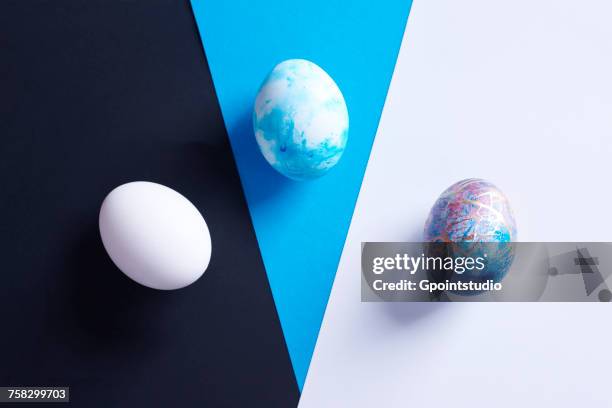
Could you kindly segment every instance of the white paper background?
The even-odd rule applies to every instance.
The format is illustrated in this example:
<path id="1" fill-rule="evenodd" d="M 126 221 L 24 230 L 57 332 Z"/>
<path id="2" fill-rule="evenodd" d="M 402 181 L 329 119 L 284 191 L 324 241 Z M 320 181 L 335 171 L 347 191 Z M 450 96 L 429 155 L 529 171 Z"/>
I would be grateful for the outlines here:
<path id="1" fill-rule="evenodd" d="M 360 407 L 364 406 L 431 407 L 612 406 L 610 382 L 612 329 L 612 306 L 608 304 L 368 304 L 360 302 L 359 242 L 420 240 L 423 224 L 432 203 L 445 188 L 464 177 L 488 178 L 506 192 L 515 211 L 520 241 L 612 241 L 611 203 L 612 137 L 612 2 L 605 0 L 459 0 L 415 0 L 385 107 L 300 404 L 304 407 Z"/>

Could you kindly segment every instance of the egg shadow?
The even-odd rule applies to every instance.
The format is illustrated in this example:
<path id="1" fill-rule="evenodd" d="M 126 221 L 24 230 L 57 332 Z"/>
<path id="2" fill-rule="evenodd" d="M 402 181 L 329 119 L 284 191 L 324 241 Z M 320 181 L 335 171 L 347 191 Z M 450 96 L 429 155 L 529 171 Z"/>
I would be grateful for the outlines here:
<path id="1" fill-rule="evenodd" d="M 112 354 L 123 349 L 131 350 L 146 338 L 148 344 L 155 344 L 159 334 L 154 323 L 168 303 L 172 303 L 173 295 L 147 288 L 134 282 L 126 276 L 113 264 L 102 245 L 97 223 L 91 223 L 85 227 L 66 258 L 67 266 L 67 292 L 63 298 L 63 310 L 60 314 L 63 328 L 62 333 L 70 338 L 66 340 L 76 349 L 88 353 Z M 92 215 L 91 219 L 98 218 Z"/>
<path id="2" fill-rule="evenodd" d="M 438 302 L 435 301 L 431 302 L 389 302 L 385 303 L 384 313 L 392 320 L 403 326 L 414 324 L 448 308 L 449 302 Z"/>
<path id="3" fill-rule="evenodd" d="M 233 129 L 234 136 L 232 140 L 232 146 L 235 153 L 241 157 L 241 176 L 243 180 L 247 179 L 257 179 L 257 185 L 253 187 L 247 186 L 249 197 L 249 205 L 257 205 L 263 203 L 289 189 L 296 188 L 302 183 L 307 183 L 307 181 L 298 181 L 287 178 L 274 169 L 264 158 L 256 141 L 253 129 L 252 114 L 250 110 L 245 109 L 238 121 L 234 124 Z M 248 172 L 248 175 L 243 173 Z"/>
<path id="4" fill-rule="evenodd" d="M 383 306 L 381 310 L 385 317 L 397 322 L 403 326 L 414 324 L 421 320 L 429 317 L 434 314 L 438 313 L 445 309 L 449 306 L 449 302 L 441 302 L 437 301 L 423 302 L 413 301 L 415 302 L 384 302 Z M 407 233 L 403 238 L 404 242 L 423 242 L 423 229 L 414 228 Z"/>

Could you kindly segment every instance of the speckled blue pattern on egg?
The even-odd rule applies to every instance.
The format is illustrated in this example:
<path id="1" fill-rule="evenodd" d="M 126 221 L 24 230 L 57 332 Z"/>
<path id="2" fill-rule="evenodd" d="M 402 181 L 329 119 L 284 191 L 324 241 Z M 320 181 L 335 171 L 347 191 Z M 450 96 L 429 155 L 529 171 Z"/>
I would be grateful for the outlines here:
<path id="1" fill-rule="evenodd" d="M 305 60 L 296 59 L 285 61 L 277 65 L 264 81 L 258 93 L 253 114 L 253 123 L 256 140 L 265 159 L 278 171 L 288 177 L 298 180 L 310 179 L 322 176 L 338 162 L 344 152 L 348 137 L 349 120 L 347 108 L 341 92 L 330 76 L 316 64 Z"/>

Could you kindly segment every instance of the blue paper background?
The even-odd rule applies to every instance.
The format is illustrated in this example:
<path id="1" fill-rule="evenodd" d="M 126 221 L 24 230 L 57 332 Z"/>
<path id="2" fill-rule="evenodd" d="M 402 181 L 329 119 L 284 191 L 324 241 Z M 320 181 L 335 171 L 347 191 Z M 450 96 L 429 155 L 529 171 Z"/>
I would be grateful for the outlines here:
<path id="1" fill-rule="evenodd" d="M 301 2 L 276 0 L 254 1 L 240 0 L 226 1 L 192 0 L 192 5 L 241 178 L 262 255 L 299 387 L 303 386 L 361 183 L 395 63 L 411 4 L 411 0 L 394 0 L 375 2 L 360 0 L 329 1 L 319 0 Z M 285 178 L 273 170 L 262 157 L 254 139 L 251 120 L 253 103 L 259 86 L 268 73 L 277 63 L 290 58 L 303 58 L 315 62 L 332 76 L 343 93 L 348 106 L 350 118 L 349 141 L 342 160 L 328 175 L 314 181 L 296 182 Z M 240 256 L 240 242 L 236 241 L 236 256 Z M 228 295 L 228 301 L 241 301 Z"/>

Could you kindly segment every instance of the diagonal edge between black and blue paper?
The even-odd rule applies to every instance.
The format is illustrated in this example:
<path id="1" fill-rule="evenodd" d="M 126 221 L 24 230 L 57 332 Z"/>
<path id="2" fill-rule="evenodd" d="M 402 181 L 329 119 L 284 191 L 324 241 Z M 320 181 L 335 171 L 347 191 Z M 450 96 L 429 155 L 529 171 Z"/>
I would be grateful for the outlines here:
<path id="1" fill-rule="evenodd" d="M 188 3 L 157 0 L 108 3 L 103 1 L 50 3 L 42 2 L 9 2 L 0 6 L 1 71 L 0 180 L 2 186 L 0 240 L 3 255 L 0 315 L 4 329 L 0 341 L 0 385 L 70 386 L 72 406 L 247 406 L 255 402 L 268 407 L 296 406 L 299 393 L 211 79 Z M 192 286 L 172 293 L 143 288 L 125 277 L 106 256 L 96 228 L 100 201 L 114 186 L 139 179 L 165 184 L 189 198 L 203 214 L 211 231 L 214 253 L 207 273 Z"/>

